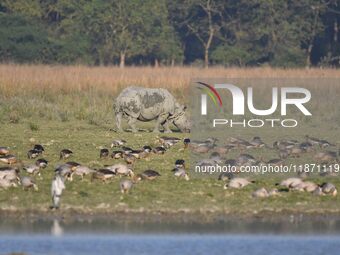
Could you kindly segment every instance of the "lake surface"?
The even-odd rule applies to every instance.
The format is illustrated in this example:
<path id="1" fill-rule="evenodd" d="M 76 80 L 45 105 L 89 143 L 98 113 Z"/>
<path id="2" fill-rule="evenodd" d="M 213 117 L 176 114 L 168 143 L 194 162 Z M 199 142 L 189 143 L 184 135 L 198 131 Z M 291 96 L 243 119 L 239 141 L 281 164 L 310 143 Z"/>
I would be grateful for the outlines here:
<path id="1" fill-rule="evenodd" d="M 41 221 L 0 221 L 0 254 L 23 253 L 29 255 L 107 255 L 111 254 L 130 255 L 138 254 L 159 255 L 166 255 L 185 254 L 189 255 L 210 254 L 231 254 L 236 255 L 240 254 L 263 255 L 311 254 L 316 255 L 331 254 L 340 255 L 340 220 L 315 221 L 303 220 L 279 222 L 270 222 L 262 220 L 219 222 L 210 224 L 170 223 L 126 223 L 103 220 L 66 222 L 57 220 Z"/>

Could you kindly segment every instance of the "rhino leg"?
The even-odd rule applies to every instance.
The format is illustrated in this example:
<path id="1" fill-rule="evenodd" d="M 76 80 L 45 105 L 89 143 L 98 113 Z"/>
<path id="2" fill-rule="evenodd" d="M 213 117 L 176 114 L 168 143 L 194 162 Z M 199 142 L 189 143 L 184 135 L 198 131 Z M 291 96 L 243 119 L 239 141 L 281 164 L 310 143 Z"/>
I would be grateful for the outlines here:
<path id="1" fill-rule="evenodd" d="M 159 115 L 157 119 L 155 127 L 153 131 L 154 133 L 158 133 L 160 132 L 159 130 L 159 126 L 165 122 L 166 122 L 166 120 L 168 116 L 168 114 L 162 114 L 164 115 Z"/>
<path id="2" fill-rule="evenodd" d="M 131 128 L 133 133 L 136 133 L 138 131 L 135 125 L 135 124 L 137 120 L 138 119 L 130 116 L 129 116 L 128 120 L 128 124 Z"/>
<path id="3" fill-rule="evenodd" d="M 166 120 L 162 125 L 164 128 L 164 133 L 172 133 L 172 130 L 170 129 L 170 125 L 169 121 Z"/>
<path id="4" fill-rule="evenodd" d="M 123 132 L 123 130 L 121 126 L 122 114 L 123 113 L 119 112 L 117 113 L 116 114 L 116 125 L 118 132 Z"/>

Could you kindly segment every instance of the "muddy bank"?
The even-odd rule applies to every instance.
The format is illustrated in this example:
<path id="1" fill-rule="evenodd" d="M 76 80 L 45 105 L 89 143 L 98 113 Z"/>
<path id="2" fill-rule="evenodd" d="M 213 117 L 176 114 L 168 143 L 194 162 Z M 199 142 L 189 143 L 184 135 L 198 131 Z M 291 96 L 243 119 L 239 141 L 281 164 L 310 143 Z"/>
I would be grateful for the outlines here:
<path id="1" fill-rule="evenodd" d="M 201 210 L 195 211 L 187 209 L 179 210 L 154 210 L 140 209 L 134 210 L 130 209 L 118 210 L 95 210 L 87 208 L 72 208 L 56 210 L 51 210 L 15 209 L 0 209 L 0 221 L 29 221 L 44 220 L 48 221 L 57 219 L 65 222 L 84 221 L 105 220 L 113 222 L 164 223 L 197 223 L 201 224 L 208 223 L 240 221 L 249 222 L 255 221 L 272 222 L 287 222 L 312 221 L 324 222 L 333 221 L 340 221 L 340 210 L 312 210 L 308 211 L 288 210 L 273 210 L 251 211 L 230 211 L 226 210 L 222 211 L 210 210 Z"/>

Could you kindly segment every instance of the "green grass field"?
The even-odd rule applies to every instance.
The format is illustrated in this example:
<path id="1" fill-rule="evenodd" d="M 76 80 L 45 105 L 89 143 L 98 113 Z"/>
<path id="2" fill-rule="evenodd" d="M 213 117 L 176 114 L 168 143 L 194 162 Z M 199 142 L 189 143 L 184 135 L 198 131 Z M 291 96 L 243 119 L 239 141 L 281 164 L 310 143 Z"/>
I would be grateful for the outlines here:
<path id="1" fill-rule="evenodd" d="M 95 68 L 83 67 L 0 65 L 0 90 L 0 146 L 8 146 L 15 155 L 26 164 L 35 162 L 27 159 L 26 153 L 36 143 L 42 143 L 46 149 L 44 156 L 49 162 L 49 166 L 42 171 L 42 178 L 35 177 L 39 188 L 38 192 L 24 190 L 20 187 L 0 191 L 0 209 L 5 210 L 33 210 L 48 211 L 50 203 L 50 185 L 56 165 L 62 163 L 59 159 L 60 149 L 68 148 L 75 152 L 70 160 L 95 168 L 123 161 L 109 159 L 99 160 L 99 148 L 108 148 L 114 138 L 123 138 L 128 141 L 127 146 L 137 149 L 145 145 L 155 146 L 156 134 L 146 132 L 117 134 L 111 130 L 115 125 L 112 110 L 113 99 L 122 88 L 132 85 L 167 88 L 182 103 L 189 103 L 188 93 L 191 80 L 197 77 L 246 77 L 252 86 L 257 78 L 270 78 L 265 86 L 257 86 L 255 90 L 257 107 L 264 108 L 269 106 L 270 94 L 268 90 L 274 82 L 283 85 L 276 78 L 296 78 L 285 80 L 292 86 L 308 87 L 312 93 L 312 98 L 309 108 L 314 115 L 310 118 L 305 118 L 293 111 L 292 116 L 301 123 L 301 127 L 292 129 L 272 128 L 251 129 L 225 128 L 217 136 L 221 137 L 219 145 L 225 144 L 228 137 L 235 136 L 249 140 L 255 136 L 260 136 L 269 146 L 277 139 L 296 139 L 302 142 L 306 134 L 324 139 L 340 146 L 340 116 L 338 95 L 340 91 L 338 80 L 339 72 L 335 69 L 293 69 L 289 70 L 268 68 L 246 69 L 235 69 L 213 68 L 206 69 L 184 68 L 128 68 L 123 70 L 112 67 L 101 67 Z M 81 212 L 112 212 L 128 210 L 139 211 L 228 212 L 236 214 L 258 212 L 264 210 L 281 211 L 285 209 L 298 212 L 322 212 L 329 211 L 340 212 L 340 198 L 328 196 L 317 197 L 307 193 L 293 192 L 282 192 L 279 196 L 262 199 L 251 198 L 251 192 L 261 187 L 273 188 L 274 184 L 286 177 L 279 174 L 248 176 L 258 182 L 240 190 L 223 190 L 224 183 L 217 180 L 217 176 L 193 177 L 188 181 L 175 179 L 171 171 L 176 159 L 182 158 L 189 162 L 191 158 L 188 151 L 180 151 L 183 145 L 181 143 L 174 146 L 164 155 L 153 155 L 150 161 L 138 160 L 135 166 L 135 172 L 139 173 L 149 168 L 159 171 L 162 175 L 158 180 L 138 182 L 130 194 L 124 195 L 120 194 L 118 178 L 107 184 L 96 181 L 91 184 L 89 176 L 83 182 L 77 178 L 72 182 L 67 182 L 61 205 L 61 212 L 71 208 Z M 246 151 L 259 159 L 267 160 L 278 157 L 274 150 L 264 149 Z M 319 184 L 325 181 L 332 181 L 340 190 L 340 179 L 336 177 L 322 177 L 314 173 L 309 179 Z M 309 153 L 298 159 L 288 159 L 286 164 L 313 163 L 313 154 Z M 193 139 L 202 139 L 213 133 L 191 134 Z M 227 159 L 234 158 L 241 152 L 233 151 L 223 157 Z M 151 129 L 153 124 L 142 125 L 138 123 L 139 127 Z M 188 134 L 174 133 L 173 136 L 186 137 Z M 232 102 L 226 93 L 224 102 Z M 315 77 L 309 80 L 301 79 L 306 77 Z M 332 150 L 339 149 L 333 146 Z M 208 154 L 199 157 L 205 158 Z M 321 79 L 327 77 L 333 79 Z"/>
<path id="2" fill-rule="evenodd" d="M 81 212 L 115 212 L 129 209 L 133 211 L 207 212 L 252 213 L 264 210 L 274 211 L 289 210 L 296 212 L 311 212 L 340 211 L 340 197 L 323 196 L 317 197 L 308 193 L 294 192 L 282 192 L 279 196 L 262 199 L 255 199 L 251 197 L 252 191 L 262 186 L 270 188 L 283 177 L 278 175 L 258 176 L 251 176 L 258 182 L 240 190 L 223 190 L 223 182 L 217 180 L 215 176 L 208 178 L 193 178 L 189 181 L 175 179 L 171 171 L 176 159 L 182 158 L 188 161 L 190 157 L 188 152 L 180 151 L 182 143 L 173 146 L 165 155 L 153 155 L 150 161 L 140 160 L 135 164 L 135 173 L 148 169 L 154 169 L 160 172 L 162 176 L 154 181 L 142 181 L 135 185 L 131 193 L 122 195 L 119 189 L 119 177 L 105 184 L 98 180 L 91 183 L 89 176 L 83 181 L 76 177 L 74 181 L 66 183 L 66 189 L 62 198 L 61 210 L 75 209 Z M 74 151 L 74 155 L 69 159 L 91 167 L 98 168 L 108 164 L 113 164 L 122 161 L 110 159 L 99 159 L 99 149 L 104 147 L 108 148 L 113 138 L 122 138 L 128 141 L 127 145 L 137 149 L 145 145 L 155 146 L 156 134 L 145 132 L 135 134 L 127 133 L 120 134 L 110 131 L 114 122 L 100 126 L 90 124 L 84 121 L 72 121 L 66 122 L 46 121 L 24 122 L 14 124 L 2 124 L 1 131 L 1 145 L 9 146 L 14 154 L 25 163 L 33 163 L 35 160 L 27 160 L 26 153 L 36 142 L 45 145 L 45 152 L 43 156 L 49 161 L 49 166 L 42 171 L 42 177 L 35 176 L 40 191 L 25 191 L 20 187 L 0 191 L 0 199 L 1 209 L 19 210 L 23 209 L 47 211 L 50 204 L 50 185 L 55 166 L 60 163 L 59 156 L 59 151 L 64 148 L 68 148 Z M 328 180 L 340 188 L 340 179 L 336 177 L 321 177 L 315 175 L 309 179 L 319 183 Z M 274 157 L 275 153 L 269 150 L 265 151 L 255 151 L 248 152 L 259 157 L 263 155 L 269 157 Z M 294 133 L 291 138 L 301 138 L 304 133 Z M 273 142 L 275 131 L 272 136 L 265 139 L 268 143 Z M 235 151 L 225 157 L 229 158 L 236 156 L 239 152 Z M 182 138 L 187 134 L 175 133 L 173 135 Z M 252 132 L 244 136 L 251 139 Z M 308 158 L 312 155 L 304 155 Z M 288 162 L 294 162 L 293 158 Z M 151 129 L 150 124 L 147 128 Z"/>

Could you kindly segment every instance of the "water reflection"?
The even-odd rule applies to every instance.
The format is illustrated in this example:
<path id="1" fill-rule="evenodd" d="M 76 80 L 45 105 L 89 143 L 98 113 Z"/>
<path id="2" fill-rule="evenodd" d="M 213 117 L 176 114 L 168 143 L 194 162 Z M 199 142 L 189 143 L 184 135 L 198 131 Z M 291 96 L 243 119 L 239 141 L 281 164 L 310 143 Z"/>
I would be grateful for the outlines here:
<path id="1" fill-rule="evenodd" d="M 63 235 L 64 234 L 64 230 L 60 224 L 59 220 L 54 218 L 53 223 L 51 227 L 51 234 L 52 236 L 59 237 Z"/>
<path id="2" fill-rule="evenodd" d="M 248 254 L 257 255 L 269 254 L 284 255 L 300 255 L 302 250 L 306 254 L 320 255 L 329 254 L 338 254 L 340 249 L 340 218 L 328 219 L 330 218 L 311 219 L 300 216 L 279 221 L 267 219 L 223 219 L 210 223 L 170 222 L 166 223 L 152 222 L 145 223 L 114 220 L 109 218 L 95 219 L 65 219 L 61 218 L 25 220 L 24 221 L 0 219 L 0 254 L 11 254 L 16 253 L 34 255 L 65 255 L 69 254 L 76 255 L 91 255 L 96 254 L 111 255 L 113 247 L 116 254 L 124 254 L 137 255 L 142 254 L 155 255 L 190 254 L 244 255 Z"/>
<path id="3" fill-rule="evenodd" d="M 21 221 L 5 219 L 0 219 L 0 235 L 9 234 L 49 234 L 53 236 L 62 236 L 66 234 L 88 233 L 99 234 L 147 234 L 162 233 L 166 234 L 181 233 L 201 233 L 224 234 L 293 234 L 314 235 L 319 234 L 326 235 L 340 235 L 340 218 L 308 218 L 301 216 L 278 221 L 264 218 L 258 219 L 228 219 L 224 218 L 213 222 L 161 222 L 140 222 L 121 221 L 110 218 L 97 218 L 93 219 L 89 218 L 81 219 L 80 218 L 74 219 L 63 218 L 20 220 Z"/>

